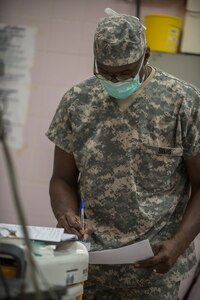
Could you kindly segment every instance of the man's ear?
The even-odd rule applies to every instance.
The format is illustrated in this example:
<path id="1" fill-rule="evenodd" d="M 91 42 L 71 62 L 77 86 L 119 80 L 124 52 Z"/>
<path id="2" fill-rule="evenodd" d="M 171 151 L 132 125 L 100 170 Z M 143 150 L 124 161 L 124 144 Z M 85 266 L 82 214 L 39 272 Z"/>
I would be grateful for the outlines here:
<path id="1" fill-rule="evenodd" d="M 150 55 L 150 48 L 151 47 L 147 46 L 145 54 L 144 63 L 144 65 L 146 65 L 149 59 Z"/>

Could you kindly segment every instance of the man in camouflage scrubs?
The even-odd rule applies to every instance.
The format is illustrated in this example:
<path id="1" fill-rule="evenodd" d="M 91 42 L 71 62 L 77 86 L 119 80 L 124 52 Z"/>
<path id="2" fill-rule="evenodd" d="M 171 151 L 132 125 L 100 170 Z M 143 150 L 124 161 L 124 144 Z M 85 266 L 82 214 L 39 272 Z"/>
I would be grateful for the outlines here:
<path id="1" fill-rule="evenodd" d="M 180 281 L 187 276 L 190 269 L 194 266 L 196 261 L 192 242 L 200 230 L 200 220 L 199 215 L 200 199 L 200 91 L 195 87 L 147 64 L 150 52 L 145 39 L 144 28 L 136 17 L 115 14 L 102 19 L 97 26 L 94 39 L 94 76 L 71 88 L 63 97 L 47 133 L 48 138 L 55 143 L 54 169 L 50 184 L 51 205 L 59 226 L 65 228 L 66 232 L 75 233 L 80 237 L 90 241 L 92 250 L 96 250 L 121 247 L 145 239 L 149 239 L 155 255 L 153 258 L 133 264 L 118 265 L 89 265 L 89 277 L 85 284 L 84 299 L 140 300 L 167 299 L 177 299 Z M 79 203 L 82 196 L 85 200 L 86 227 L 82 228 L 79 216 Z M 121 95 L 130 89 L 132 93 L 125 98 Z M 136 88 L 132 88 L 137 80 Z"/>

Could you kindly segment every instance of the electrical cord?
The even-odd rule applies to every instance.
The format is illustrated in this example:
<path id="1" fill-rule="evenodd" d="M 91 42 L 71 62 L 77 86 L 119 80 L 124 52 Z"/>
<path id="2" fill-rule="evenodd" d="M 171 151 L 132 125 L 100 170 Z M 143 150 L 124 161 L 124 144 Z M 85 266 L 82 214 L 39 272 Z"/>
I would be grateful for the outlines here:
<path id="1" fill-rule="evenodd" d="M 13 196 L 14 200 L 14 202 L 18 215 L 19 218 L 21 222 L 22 228 L 24 235 L 26 244 L 28 249 L 27 254 L 30 262 L 30 266 L 31 276 L 36 293 L 37 298 L 35 299 L 41 300 L 41 294 L 38 287 L 38 284 L 34 270 L 35 265 L 32 254 L 32 250 L 31 245 L 28 234 L 28 231 L 26 227 L 26 223 L 23 211 L 20 203 L 20 199 L 16 181 L 15 171 L 13 165 L 12 160 L 7 144 L 5 140 L 5 133 L 3 123 L 3 113 L 4 112 L 0 111 L 0 124 L 1 132 L 0 136 L 7 166 L 8 173 L 12 189 Z"/>
<path id="2" fill-rule="evenodd" d="M 7 298 L 5 299 L 11 300 L 11 297 L 8 283 L 4 275 L 1 264 L 0 262 L 0 277 L 2 281 L 5 291 L 6 296 Z"/>
<path id="3" fill-rule="evenodd" d="M 35 291 L 35 299 L 38 300 L 42 300 L 42 293 L 39 288 L 38 283 L 36 276 L 36 273 L 40 276 L 45 286 L 48 286 L 48 291 L 50 295 L 53 300 L 58 300 L 57 296 L 49 286 L 44 277 L 39 270 L 34 260 L 31 241 L 30 242 L 28 231 L 26 225 L 25 215 L 22 208 L 20 200 L 20 198 L 17 186 L 16 177 L 11 155 L 8 148 L 5 137 L 5 132 L 3 124 L 3 111 L 0 106 L 0 141 L 2 142 L 3 150 L 6 162 L 9 177 L 15 205 L 17 212 L 22 228 L 27 248 L 27 255 L 29 260 L 30 266 L 30 272 L 32 281 Z"/>

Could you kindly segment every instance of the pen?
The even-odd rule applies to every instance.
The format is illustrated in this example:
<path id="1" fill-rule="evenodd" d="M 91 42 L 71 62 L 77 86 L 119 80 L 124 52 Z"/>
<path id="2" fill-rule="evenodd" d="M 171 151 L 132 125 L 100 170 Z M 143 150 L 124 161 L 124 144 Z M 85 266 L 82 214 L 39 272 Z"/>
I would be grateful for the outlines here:
<path id="1" fill-rule="evenodd" d="M 81 225 L 84 230 L 84 198 L 81 198 Z"/>

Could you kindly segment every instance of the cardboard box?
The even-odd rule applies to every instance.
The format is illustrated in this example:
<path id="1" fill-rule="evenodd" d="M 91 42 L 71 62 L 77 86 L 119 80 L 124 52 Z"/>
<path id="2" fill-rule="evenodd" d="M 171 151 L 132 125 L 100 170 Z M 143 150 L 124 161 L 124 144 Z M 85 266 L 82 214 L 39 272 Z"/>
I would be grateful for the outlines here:
<path id="1" fill-rule="evenodd" d="M 185 15 L 184 19 L 184 23 L 182 32 L 182 36 L 180 46 L 180 52 L 187 53 L 189 53 L 200 54 L 200 13 L 198 13 L 186 12 Z"/>

